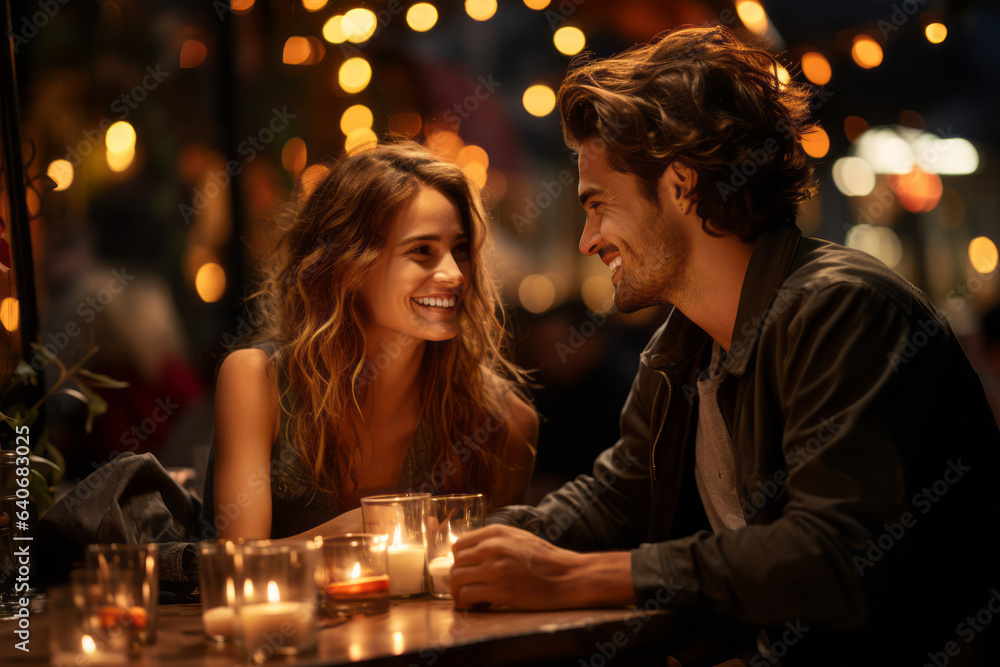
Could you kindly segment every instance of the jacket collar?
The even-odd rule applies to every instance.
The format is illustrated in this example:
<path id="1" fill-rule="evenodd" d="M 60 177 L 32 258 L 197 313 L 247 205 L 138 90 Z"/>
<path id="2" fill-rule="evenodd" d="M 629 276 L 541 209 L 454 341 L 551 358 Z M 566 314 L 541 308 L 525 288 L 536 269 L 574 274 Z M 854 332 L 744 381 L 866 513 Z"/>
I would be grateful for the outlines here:
<path id="1" fill-rule="evenodd" d="M 762 328 L 779 289 L 787 277 L 801 239 L 801 233 L 795 225 L 789 225 L 760 235 L 756 241 L 742 286 L 730 350 L 723 367 L 728 374 L 740 376 L 744 373 L 754 352 Z M 664 323 L 653 336 L 640 358 L 643 364 L 653 369 L 679 364 L 698 351 L 710 337 L 674 306 Z"/>

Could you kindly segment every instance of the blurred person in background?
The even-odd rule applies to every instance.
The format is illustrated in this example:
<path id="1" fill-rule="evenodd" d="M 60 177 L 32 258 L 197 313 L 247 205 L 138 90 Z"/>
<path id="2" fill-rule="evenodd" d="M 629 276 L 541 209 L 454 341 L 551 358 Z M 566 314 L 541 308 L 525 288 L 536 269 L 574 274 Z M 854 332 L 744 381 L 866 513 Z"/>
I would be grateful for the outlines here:
<path id="1" fill-rule="evenodd" d="M 215 405 L 215 451 L 206 503 L 221 537 L 272 538 L 335 533 L 360 527 L 358 507 L 363 496 L 408 491 L 434 493 L 483 492 L 490 507 L 522 502 L 533 467 L 538 418 L 519 386 L 523 373 L 502 355 L 502 305 L 485 261 L 492 234 L 477 191 L 457 165 L 443 161 L 413 142 L 393 142 L 347 156 L 333 164 L 308 170 L 255 298 L 262 323 L 252 344 L 227 356 L 219 369 Z"/>

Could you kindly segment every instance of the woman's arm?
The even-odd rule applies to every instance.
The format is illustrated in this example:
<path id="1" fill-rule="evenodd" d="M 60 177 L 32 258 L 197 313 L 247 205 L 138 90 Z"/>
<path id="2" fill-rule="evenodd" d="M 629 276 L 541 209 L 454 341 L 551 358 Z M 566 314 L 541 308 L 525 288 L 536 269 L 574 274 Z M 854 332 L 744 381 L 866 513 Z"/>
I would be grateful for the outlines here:
<path id="1" fill-rule="evenodd" d="M 271 528 L 270 452 L 278 427 L 278 397 L 277 388 L 267 373 L 271 364 L 265 351 L 258 349 L 245 349 L 234 352 L 224 360 L 218 375 L 215 398 L 215 438 L 214 503 L 218 536 L 224 538 L 264 539 L 269 537 Z"/>
<path id="2" fill-rule="evenodd" d="M 507 436 L 502 450 L 500 454 L 504 467 L 501 472 L 502 480 L 492 504 L 494 508 L 509 505 L 523 503 L 529 482 L 532 476 L 535 459 L 539 425 L 538 415 L 534 409 L 514 393 L 510 392 L 507 396 L 507 407 L 509 416 Z"/>

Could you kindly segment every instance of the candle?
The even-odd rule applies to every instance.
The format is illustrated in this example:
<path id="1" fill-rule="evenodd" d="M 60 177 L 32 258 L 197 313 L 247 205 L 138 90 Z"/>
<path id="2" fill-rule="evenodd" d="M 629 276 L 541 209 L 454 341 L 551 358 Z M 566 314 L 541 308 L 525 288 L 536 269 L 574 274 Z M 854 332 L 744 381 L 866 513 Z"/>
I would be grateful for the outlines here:
<path id="1" fill-rule="evenodd" d="M 228 607 L 216 607 L 203 611 L 203 621 L 206 634 L 214 639 L 228 641 L 233 638 L 235 627 L 235 611 Z"/>
<path id="2" fill-rule="evenodd" d="M 388 575 L 364 577 L 341 582 L 333 582 L 324 586 L 325 592 L 332 597 L 341 598 L 352 598 L 357 597 L 364 598 L 381 595 L 387 592 L 390 587 L 390 579 Z"/>
<path id="3" fill-rule="evenodd" d="M 427 567 L 432 580 L 432 592 L 436 595 L 445 595 L 450 596 L 450 575 L 451 569 L 454 563 L 454 558 L 453 554 L 449 552 L 447 556 L 438 557 L 431 560 Z"/>
<path id="4" fill-rule="evenodd" d="M 395 529 L 393 544 L 388 547 L 388 563 L 390 595 L 403 595 L 418 594 L 424 592 L 424 575 L 425 551 L 423 547 L 403 545 L 401 538 L 401 527 L 397 525 Z"/>
<path id="5" fill-rule="evenodd" d="M 242 628 L 244 642 L 248 650 L 255 651 L 261 647 L 269 645 L 275 648 L 296 645 L 308 638 L 315 624 L 314 611 L 304 603 L 296 602 L 270 602 L 246 605 L 239 609 L 239 617 Z"/>

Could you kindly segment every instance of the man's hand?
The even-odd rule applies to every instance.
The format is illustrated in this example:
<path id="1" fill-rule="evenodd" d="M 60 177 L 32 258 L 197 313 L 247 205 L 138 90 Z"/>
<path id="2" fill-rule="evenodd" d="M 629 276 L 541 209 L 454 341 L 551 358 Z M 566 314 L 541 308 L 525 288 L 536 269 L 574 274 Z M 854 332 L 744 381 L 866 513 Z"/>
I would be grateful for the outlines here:
<path id="1" fill-rule="evenodd" d="M 559 548 L 526 531 L 502 525 L 492 525 L 463 536 L 453 546 L 455 561 L 451 576 L 452 593 L 456 607 L 467 609 L 480 604 L 495 604 L 523 610 L 559 609 L 598 606 L 620 606 L 633 603 L 630 554 L 626 552 L 583 554 Z"/>

